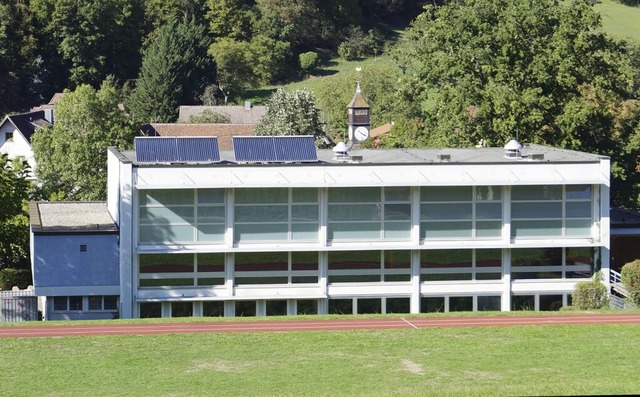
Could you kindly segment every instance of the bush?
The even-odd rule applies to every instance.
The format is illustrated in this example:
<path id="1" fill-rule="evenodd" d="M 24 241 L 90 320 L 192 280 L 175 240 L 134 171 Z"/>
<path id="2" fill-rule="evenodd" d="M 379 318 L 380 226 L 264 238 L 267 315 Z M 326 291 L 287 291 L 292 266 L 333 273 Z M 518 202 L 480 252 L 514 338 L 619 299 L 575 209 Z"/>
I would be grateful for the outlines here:
<path id="1" fill-rule="evenodd" d="M 622 267 L 621 274 L 621 280 L 625 287 L 629 293 L 629 298 L 636 306 L 640 306 L 640 258 L 626 264 Z"/>
<path id="2" fill-rule="evenodd" d="M 602 282 L 602 277 L 600 272 L 597 272 L 593 277 L 591 281 L 577 283 L 572 294 L 572 305 L 578 309 L 583 310 L 601 309 L 609 306 L 609 299 L 607 287 Z"/>
<path id="3" fill-rule="evenodd" d="M 308 73 L 316 68 L 318 61 L 318 53 L 311 51 L 300 54 L 299 57 L 300 65 L 302 70 Z"/>
<path id="4" fill-rule="evenodd" d="M 11 290 L 15 285 L 21 289 L 25 289 L 30 285 L 32 285 L 32 280 L 31 273 L 30 269 L 9 268 L 0 269 L 0 290 Z"/>

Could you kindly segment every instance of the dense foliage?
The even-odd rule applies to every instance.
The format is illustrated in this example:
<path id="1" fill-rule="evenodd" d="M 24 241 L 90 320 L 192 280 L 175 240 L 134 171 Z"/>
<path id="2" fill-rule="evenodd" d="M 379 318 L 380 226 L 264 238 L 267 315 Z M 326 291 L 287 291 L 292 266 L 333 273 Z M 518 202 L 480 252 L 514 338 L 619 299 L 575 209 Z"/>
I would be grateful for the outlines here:
<path id="1" fill-rule="evenodd" d="M 130 120 L 119 107 L 120 99 L 119 94 L 112 82 L 106 80 L 97 91 L 88 85 L 81 85 L 74 91 L 65 91 L 65 95 L 56 106 L 56 122 L 51 130 L 39 130 L 32 136 L 32 143 L 37 165 L 36 174 L 43 184 L 43 189 L 51 200 L 80 200 L 87 201 L 106 200 L 107 178 L 107 148 L 111 145 L 123 150 L 133 147 L 133 139 L 136 130 Z"/>
<path id="2" fill-rule="evenodd" d="M 127 107 L 134 121 L 142 123 L 153 122 L 173 122 L 177 119 L 179 106 L 199 103 L 199 97 L 204 91 L 206 86 L 211 83 L 215 75 L 212 62 L 207 53 L 209 42 L 203 26 L 199 25 L 193 20 L 172 21 L 161 27 L 157 35 L 145 53 L 141 71 L 134 90 L 127 102 Z"/>
<path id="3" fill-rule="evenodd" d="M 323 137 L 323 125 L 318 108 L 316 107 L 314 95 L 307 90 L 297 90 L 293 92 L 287 92 L 282 89 L 278 89 L 271 97 L 267 106 L 267 112 L 261 119 L 255 130 L 255 135 L 312 135 L 319 139 Z"/>
<path id="4" fill-rule="evenodd" d="M 407 31 L 405 42 L 397 48 L 396 56 L 403 73 L 401 90 L 404 106 L 405 119 L 421 121 L 419 132 L 398 130 L 397 140 L 408 146 L 473 146 L 482 140 L 490 146 L 501 146 L 513 137 L 526 142 L 547 144 L 611 156 L 614 180 L 612 202 L 618 205 L 636 206 L 639 192 L 635 156 L 639 148 L 640 116 L 637 99 L 640 78 L 629 48 L 625 43 L 614 41 L 602 32 L 600 16 L 594 10 L 591 0 L 560 2 L 553 0 L 471 0 L 463 2 L 452 2 L 443 7 L 428 6 Z"/>
<path id="5" fill-rule="evenodd" d="M 202 29 L 208 41 L 229 40 L 251 48 L 249 81 L 273 83 L 297 77 L 300 70 L 298 54 L 320 48 L 334 52 L 352 27 L 360 27 L 365 30 L 398 22 L 404 25 L 420 12 L 420 2 L 405 0 L 376 0 L 368 3 L 355 0 L 65 0 L 0 0 L 0 115 L 26 110 L 50 98 L 52 94 L 84 84 L 97 88 L 107 76 L 114 75 L 120 85 L 137 78 L 143 61 L 143 56 L 165 27 L 177 20 L 189 20 Z M 171 55 L 188 55 L 190 48 L 186 45 Z M 222 72 L 220 83 L 224 91 L 227 76 Z"/>
<path id="6" fill-rule="evenodd" d="M 10 160 L 6 154 L 0 152 L 0 208 L 3 208 L 0 212 L 0 269 L 9 267 L 28 268 L 29 264 L 28 258 L 29 254 L 29 224 L 27 210 L 27 200 L 31 191 L 31 183 L 27 178 L 29 174 L 29 168 L 26 161 L 18 159 Z"/>
<path id="7" fill-rule="evenodd" d="M 591 281 L 578 282 L 575 286 L 572 295 L 572 306 L 580 310 L 587 310 L 607 308 L 609 305 L 609 300 L 608 289 L 602 281 L 602 276 L 600 272 L 597 272 L 593 277 Z"/>

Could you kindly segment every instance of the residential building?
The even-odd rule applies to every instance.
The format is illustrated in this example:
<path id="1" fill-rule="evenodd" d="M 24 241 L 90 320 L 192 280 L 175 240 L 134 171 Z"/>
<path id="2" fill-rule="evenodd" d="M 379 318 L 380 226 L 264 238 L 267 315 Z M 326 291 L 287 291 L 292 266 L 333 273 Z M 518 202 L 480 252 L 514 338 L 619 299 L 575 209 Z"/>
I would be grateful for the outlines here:
<path id="1" fill-rule="evenodd" d="M 53 124 L 53 109 L 45 109 L 30 112 L 6 116 L 0 125 L 0 153 L 7 153 L 10 159 L 21 158 L 25 159 L 31 168 L 31 175 L 33 178 L 36 165 L 35 159 L 31 143 L 31 138 L 37 129 L 43 128 L 46 129 L 51 128 Z"/>

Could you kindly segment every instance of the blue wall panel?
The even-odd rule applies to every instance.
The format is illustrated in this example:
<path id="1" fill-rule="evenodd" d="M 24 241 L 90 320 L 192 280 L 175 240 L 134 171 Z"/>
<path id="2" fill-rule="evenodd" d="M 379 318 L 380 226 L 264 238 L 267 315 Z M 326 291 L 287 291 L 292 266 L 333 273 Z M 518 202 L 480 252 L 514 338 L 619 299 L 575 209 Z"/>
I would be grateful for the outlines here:
<path id="1" fill-rule="evenodd" d="M 114 234 L 102 235 L 98 234 L 68 235 L 34 235 L 34 275 L 34 287 L 50 287 L 63 286 L 67 287 L 84 286 L 110 286 L 119 285 L 118 235 Z M 86 251 L 81 251 L 81 245 L 86 246 Z"/>

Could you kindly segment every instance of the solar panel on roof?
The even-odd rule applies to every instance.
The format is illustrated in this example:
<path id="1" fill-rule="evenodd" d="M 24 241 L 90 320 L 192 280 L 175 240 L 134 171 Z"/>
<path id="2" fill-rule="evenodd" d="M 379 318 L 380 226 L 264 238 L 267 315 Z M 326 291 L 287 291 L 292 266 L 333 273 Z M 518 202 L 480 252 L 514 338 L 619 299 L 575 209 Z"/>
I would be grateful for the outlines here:
<path id="1" fill-rule="evenodd" d="M 217 137 L 136 137 L 135 144 L 136 161 L 139 163 L 202 163 L 219 162 L 220 158 Z"/>
<path id="2" fill-rule="evenodd" d="M 315 144 L 315 140 L 313 136 L 254 136 L 252 137 L 233 137 L 233 146 L 236 161 L 241 162 L 318 162 Z"/>

